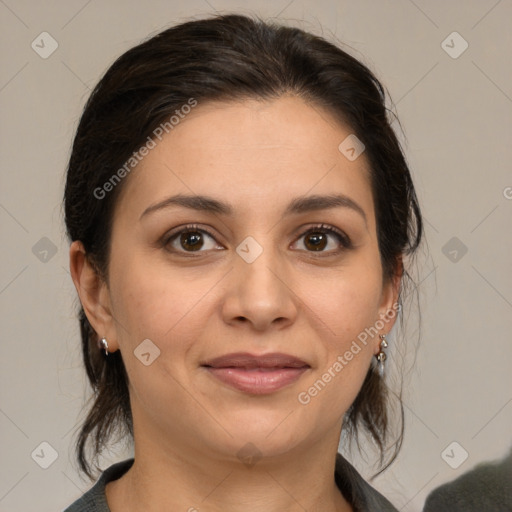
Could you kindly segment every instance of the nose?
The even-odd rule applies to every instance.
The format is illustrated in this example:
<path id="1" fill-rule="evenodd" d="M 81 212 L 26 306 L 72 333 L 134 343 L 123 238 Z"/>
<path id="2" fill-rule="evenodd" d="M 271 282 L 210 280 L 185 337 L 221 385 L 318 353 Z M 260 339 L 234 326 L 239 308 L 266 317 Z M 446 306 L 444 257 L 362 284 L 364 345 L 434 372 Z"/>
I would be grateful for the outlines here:
<path id="1" fill-rule="evenodd" d="M 293 285 L 290 281 L 290 273 L 286 271 L 286 266 L 272 250 L 264 248 L 263 253 L 250 264 L 236 254 L 233 270 L 228 275 L 229 282 L 226 289 L 222 310 L 222 315 L 225 322 L 230 325 L 250 325 L 254 331 L 264 331 L 270 329 L 282 329 L 294 323 L 296 319 L 300 303 L 297 296 L 293 293 Z"/>

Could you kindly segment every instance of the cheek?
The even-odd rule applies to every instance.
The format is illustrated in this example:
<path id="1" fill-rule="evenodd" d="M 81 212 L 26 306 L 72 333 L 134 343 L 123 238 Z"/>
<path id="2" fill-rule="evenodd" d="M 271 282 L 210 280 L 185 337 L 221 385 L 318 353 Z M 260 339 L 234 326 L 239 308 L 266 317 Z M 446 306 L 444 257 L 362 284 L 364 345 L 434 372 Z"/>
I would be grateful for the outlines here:
<path id="1" fill-rule="evenodd" d="M 322 280 L 312 278 L 307 282 L 308 288 L 315 292 L 304 293 L 305 303 L 318 317 L 317 327 L 323 329 L 319 336 L 322 342 L 321 356 L 319 360 L 319 366 L 304 385 L 298 398 L 300 404 L 317 411 L 319 416 L 334 421 L 349 408 L 355 399 L 363 383 L 373 356 L 374 338 L 375 332 L 370 330 L 378 319 L 381 289 L 381 275 L 378 265 L 369 265 L 356 272 L 342 271 L 334 278 Z M 312 288 L 313 280 L 317 284 Z"/>
<path id="2" fill-rule="evenodd" d="M 116 298 L 114 306 L 120 321 L 126 329 L 120 331 L 120 343 L 131 343 L 147 338 L 154 339 L 155 343 L 160 342 L 167 338 L 172 337 L 172 333 L 178 330 L 182 321 L 186 321 L 187 317 L 201 297 L 200 290 L 205 288 L 204 280 L 198 281 L 184 281 L 177 272 L 175 276 L 168 273 L 164 276 L 152 272 L 148 267 L 134 265 L 127 269 L 125 276 L 119 279 L 114 294 Z"/>
<path id="3" fill-rule="evenodd" d="M 347 268 L 333 275 L 332 273 L 324 276 L 312 275 L 302 280 L 301 291 L 301 296 L 308 307 L 318 318 L 318 323 L 324 327 L 325 340 L 329 340 L 329 345 L 331 349 L 341 350 L 361 333 L 374 324 L 378 319 L 382 288 L 382 280 L 379 267 L 375 266 L 362 266 L 358 270 Z"/>
<path id="4" fill-rule="evenodd" d="M 150 404 L 151 414 L 168 415 L 166 408 L 171 402 L 182 412 L 189 410 L 189 414 L 198 414 L 180 383 L 187 383 L 189 368 L 186 364 L 190 352 L 197 349 L 195 342 L 204 334 L 204 319 L 208 314 L 209 301 L 204 292 L 214 286 L 215 280 L 204 277 L 195 279 L 184 277 L 182 270 L 171 271 L 167 267 L 165 275 L 157 265 L 150 267 L 147 261 L 135 257 L 121 267 L 123 271 L 112 277 L 113 306 L 119 326 L 117 330 L 119 344 L 131 386 L 131 390 L 141 403 Z M 145 365 L 143 359 L 138 359 L 139 355 L 149 351 L 149 365 Z M 141 343 L 148 338 L 157 348 L 149 343 L 149 349 L 141 350 Z M 154 354 L 159 355 L 153 360 Z"/>

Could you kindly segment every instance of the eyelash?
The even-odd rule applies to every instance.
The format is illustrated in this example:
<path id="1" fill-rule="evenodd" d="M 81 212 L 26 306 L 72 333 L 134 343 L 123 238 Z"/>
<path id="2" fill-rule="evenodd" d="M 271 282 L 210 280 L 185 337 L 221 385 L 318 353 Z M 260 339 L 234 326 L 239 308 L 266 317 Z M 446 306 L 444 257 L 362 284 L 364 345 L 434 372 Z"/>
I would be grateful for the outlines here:
<path id="1" fill-rule="evenodd" d="M 296 239 L 299 240 L 306 235 L 312 233 L 320 233 L 333 235 L 338 241 L 342 247 L 342 249 L 334 251 L 304 251 L 312 254 L 327 255 L 336 255 L 342 252 L 342 251 L 352 249 L 353 245 L 349 237 L 341 231 L 331 226 L 328 226 L 324 224 L 320 224 L 310 227 Z M 213 239 L 216 240 L 214 234 L 207 229 L 200 227 L 196 224 L 190 224 L 192 225 L 187 225 L 178 231 L 170 233 L 163 238 L 162 242 L 162 246 L 166 248 L 170 243 L 180 235 L 186 233 L 195 233 L 193 232 L 205 233 Z M 197 257 L 201 255 L 196 253 L 207 252 L 205 251 L 177 251 L 173 249 L 166 249 L 173 253 L 183 255 L 187 257 Z"/>

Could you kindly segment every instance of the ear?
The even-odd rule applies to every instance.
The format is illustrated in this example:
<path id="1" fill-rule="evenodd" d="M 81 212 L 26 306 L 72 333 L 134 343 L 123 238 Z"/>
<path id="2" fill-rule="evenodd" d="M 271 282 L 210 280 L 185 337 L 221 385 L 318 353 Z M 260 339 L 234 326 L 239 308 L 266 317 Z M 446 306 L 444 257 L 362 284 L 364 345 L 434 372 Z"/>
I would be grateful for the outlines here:
<path id="1" fill-rule="evenodd" d="M 91 325 L 98 335 L 98 339 L 105 337 L 108 343 L 109 352 L 114 352 L 119 348 L 114 320 L 111 309 L 110 293 L 107 285 L 90 262 L 81 241 L 73 241 L 70 247 L 70 268 L 71 276 L 78 294 L 85 313 Z"/>
<path id="2" fill-rule="evenodd" d="M 394 325 L 398 315 L 398 303 L 400 287 L 403 271 L 402 257 L 398 256 L 395 273 L 390 277 L 385 280 L 383 284 L 381 300 L 379 308 L 379 318 L 384 325 L 380 333 L 386 335 L 390 332 Z M 380 349 L 380 341 L 379 339 L 375 353 L 378 353 Z"/>

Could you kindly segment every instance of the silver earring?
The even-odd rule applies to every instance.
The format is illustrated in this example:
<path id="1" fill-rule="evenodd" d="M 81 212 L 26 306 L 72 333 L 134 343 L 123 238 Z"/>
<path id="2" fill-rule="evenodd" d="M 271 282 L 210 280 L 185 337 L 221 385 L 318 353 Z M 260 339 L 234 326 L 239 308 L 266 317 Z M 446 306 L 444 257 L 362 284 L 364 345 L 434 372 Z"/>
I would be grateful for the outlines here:
<path id="1" fill-rule="evenodd" d="M 105 355 L 108 356 L 109 352 L 108 351 L 108 343 L 106 339 L 106 338 L 103 337 L 98 343 L 98 346 L 100 350 L 104 350 L 105 351 Z"/>
<path id="2" fill-rule="evenodd" d="M 384 349 L 388 347 L 388 344 L 386 340 L 386 335 L 384 334 L 379 335 L 379 336 L 381 340 L 379 353 L 375 355 L 376 358 L 378 362 L 378 372 L 381 377 L 383 377 L 384 373 L 384 363 L 387 357 L 386 352 L 385 354 Z"/>

